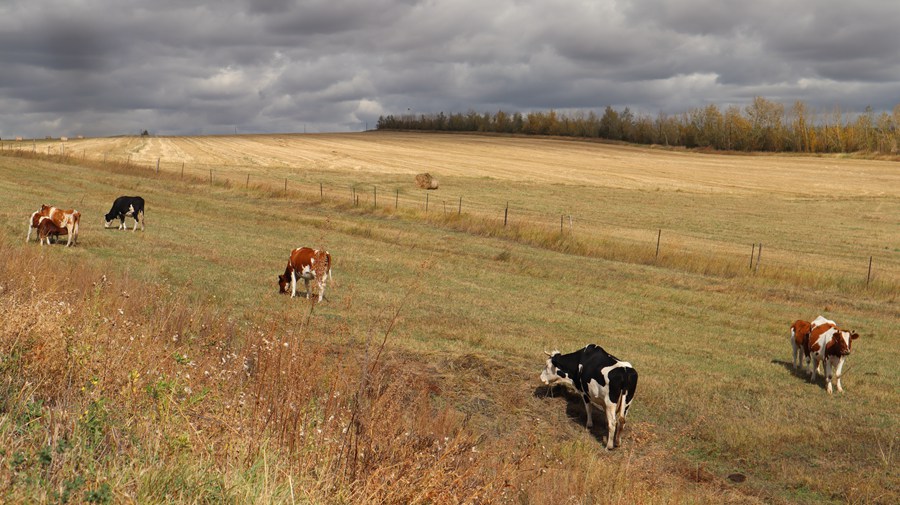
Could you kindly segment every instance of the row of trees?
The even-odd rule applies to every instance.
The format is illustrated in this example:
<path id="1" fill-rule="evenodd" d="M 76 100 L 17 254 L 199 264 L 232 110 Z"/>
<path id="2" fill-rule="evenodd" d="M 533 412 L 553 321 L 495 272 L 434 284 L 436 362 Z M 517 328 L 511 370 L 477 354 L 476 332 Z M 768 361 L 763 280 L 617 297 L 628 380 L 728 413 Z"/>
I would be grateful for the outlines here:
<path id="1" fill-rule="evenodd" d="M 756 151 L 826 153 L 866 152 L 896 154 L 900 149 L 900 104 L 890 113 L 875 114 L 870 107 L 863 114 L 849 115 L 837 108 L 827 113 L 816 112 L 799 100 L 788 109 L 783 105 L 758 96 L 746 107 L 731 106 L 723 111 L 713 104 L 677 115 L 660 114 L 655 117 L 634 114 L 627 107 L 619 112 L 608 106 L 600 117 L 594 111 L 569 114 L 555 112 L 508 113 L 501 110 L 493 114 L 470 111 L 466 113 L 381 116 L 377 124 L 378 130 L 468 131 L 599 138 L 645 144 L 656 144 L 735 151 Z"/>

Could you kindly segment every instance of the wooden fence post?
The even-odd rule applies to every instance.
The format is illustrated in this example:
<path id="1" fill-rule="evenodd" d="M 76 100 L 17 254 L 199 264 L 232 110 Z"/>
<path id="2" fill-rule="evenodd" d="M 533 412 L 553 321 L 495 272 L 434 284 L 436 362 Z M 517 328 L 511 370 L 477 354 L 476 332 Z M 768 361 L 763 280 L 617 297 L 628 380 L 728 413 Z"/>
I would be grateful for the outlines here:
<path id="1" fill-rule="evenodd" d="M 755 250 L 756 244 L 754 243 L 753 242 L 752 246 L 750 258 L 750 263 L 748 269 L 752 271 L 753 265 L 753 259 L 755 254 Z"/>
<path id="2" fill-rule="evenodd" d="M 320 182 L 320 201 L 322 201 L 324 200 L 323 187 L 323 183 Z"/>
<path id="3" fill-rule="evenodd" d="M 184 162 L 182 163 L 181 174 L 181 179 L 183 179 L 184 173 Z"/>
<path id="4" fill-rule="evenodd" d="M 377 209 L 377 186 L 373 186 L 373 209 Z"/>
<path id="5" fill-rule="evenodd" d="M 399 189 L 396 189 L 395 192 L 395 210 L 398 210 L 399 206 Z"/>
<path id="6" fill-rule="evenodd" d="M 755 268 L 754 273 L 757 273 L 759 268 L 761 256 L 762 247 L 762 243 L 760 243 L 758 248 L 757 251 L 757 259 Z"/>
<path id="7" fill-rule="evenodd" d="M 504 227 L 508 226 L 507 225 L 508 217 L 508 212 L 509 204 L 507 201 L 504 213 Z"/>
<path id="8" fill-rule="evenodd" d="M 561 215 L 560 218 L 560 233 L 562 236 L 564 229 L 564 215 Z"/>
<path id="9" fill-rule="evenodd" d="M 461 206 L 462 198 L 461 195 L 459 199 L 458 216 L 461 216 Z"/>
<path id="10" fill-rule="evenodd" d="M 156 168 L 156 173 L 159 174 L 160 166 L 160 159 L 159 156 L 157 161 Z"/>
<path id="11" fill-rule="evenodd" d="M 210 185 L 212 185 L 213 181 L 213 171 L 214 170 L 210 169 Z"/>
<path id="12" fill-rule="evenodd" d="M 287 178 L 285 178 L 284 183 L 284 193 L 286 197 L 287 187 Z"/>
<path id="13" fill-rule="evenodd" d="M 658 259 L 660 247 L 661 233 L 661 229 L 659 229 L 658 232 L 658 236 L 656 249 L 656 253 L 655 258 Z"/>
<path id="14" fill-rule="evenodd" d="M 248 189 L 249 187 L 249 181 L 250 175 L 248 172 L 246 179 L 245 189 Z"/>
<path id="15" fill-rule="evenodd" d="M 866 282 L 866 287 L 870 286 L 869 285 L 871 274 L 873 257 L 871 255 L 869 261 L 867 277 Z"/>
<path id="16" fill-rule="evenodd" d="M 429 204 L 429 195 L 426 191 L 425 213 L 427 217 L 428 208 Z"/>

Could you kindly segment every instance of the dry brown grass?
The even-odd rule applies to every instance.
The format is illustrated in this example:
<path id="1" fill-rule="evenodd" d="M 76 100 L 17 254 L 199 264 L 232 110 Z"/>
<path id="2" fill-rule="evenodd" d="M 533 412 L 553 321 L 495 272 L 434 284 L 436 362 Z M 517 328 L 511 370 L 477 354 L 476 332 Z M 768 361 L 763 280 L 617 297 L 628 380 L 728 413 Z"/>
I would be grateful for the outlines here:
<path id="1" fill-rule="evenodd" d="M 545 447 L 533 437 L 534 421 L 526 418 L 488 437 L 470 415 L 435 399 L 456 396 L 447 388 L 466 388 L 465 380 L 440 381 L 417 356 L 382 349 L 403 306 L 380 320 L 362 340 L 340 335 L 356 345 L 321 344 L 327 339 L 317 334 L 314 304 L 307 306 L 305 324 L 240 327 L 211 306 L 199 305 L 168 293 L 166 288 L 122 278 L 66 260 L 0 240 L 0 354 L 3 381 L 0 385 L 0 496 L 5 501 L 189 502 L 472 503 L 544 503 L 561 496 L 591 496 L 601 503 L 643 503 L 745 501 L 749 499 L 717 486 L 695 488 L 660 466 L 653 458 L 630 449 L 610 459 L 589 443 L 561 440 L 558 447 Z M 458 364 L 479 367 L 503 382 L 503 366 L 474 358 Z M 498 408 L 515 409 L 518 400 L 511 398 Z"/>

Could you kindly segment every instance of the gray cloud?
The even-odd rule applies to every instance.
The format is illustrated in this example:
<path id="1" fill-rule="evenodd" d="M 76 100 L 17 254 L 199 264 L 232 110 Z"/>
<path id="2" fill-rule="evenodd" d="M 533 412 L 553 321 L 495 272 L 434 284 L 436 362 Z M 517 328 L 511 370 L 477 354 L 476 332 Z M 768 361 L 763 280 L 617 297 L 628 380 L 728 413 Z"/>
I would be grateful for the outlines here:
<path id="1" fill-rule="evenodd" d="M 345 131 L 374 126 L 379 114 L 470 111 L 601 110 L 608 105 L 649 114 L 677 113 L 708 104 L 745 106 L 756 95 L 790 105 L 797 99 L 824 113 L 838 106 L 851 115 L 870 106 L 880 112 L 900 103 L 900 29 L 900 4 L 892 0 L 862 0 L 858 2 L 705 0 L 517 0 L 436 2 L 423 0 L 223 0 L 219 1 L 7 0 L 0 4 L 0 136 L 111 135 L 148 129 L 158 134 L 299 131 Z"/>

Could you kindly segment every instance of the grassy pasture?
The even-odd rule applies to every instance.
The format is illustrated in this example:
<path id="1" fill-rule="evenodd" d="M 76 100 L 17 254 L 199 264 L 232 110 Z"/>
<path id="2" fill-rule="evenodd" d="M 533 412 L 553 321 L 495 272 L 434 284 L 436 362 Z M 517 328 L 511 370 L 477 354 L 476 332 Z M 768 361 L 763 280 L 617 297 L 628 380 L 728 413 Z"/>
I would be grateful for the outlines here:
<path id="1" fill-rule="evenodd" d="M 893 454 L 900 412 L 895 352 L 900 257 L 900 170 L 892 163 L 832 158 L 718 156 L 555 140 L 412 134 L 343 135 L 85 139 L 68 143 L 76 163 L 0 156 L 0 232 L 16 252 L 30 212 L 44 202 L 79 208 L 84 216 L 78 248 L 51 247 L 41 254 L 99 266 L 113 276 L 166 286 L 185 299 L 215 308 L 239 326 L 302 323 L 308 306 L 277 295 L 275 280 L 292 246 L 307 245 L 329 248 L 335 259 L 335 280 L 313 318 L 325 343 L 353 346 L 400 304 L 402 309 L 388 349 L 402 361 L 404 355 L 442 385 L 432 401 L 468 416 L 470 425 L 488 441 L 519 434 L 525 451 L 549 464 L 516 499 L 539 504 L 550 489 L 583 501 L 617 501 L 601 493 L 624 474 L 635 481 L 633 495 L 616 495 L 621 502 L 896 502 L 899 484 Z M 642 374 L 622 450 L 606 455 L 593 434 L 584 431 L 581 404 L 559 395 L 547 398 L 537 379 L 544 349 L 573 350 L 591 341 L 632 362 Z M 576 215 L 576 239 L 613 248 L 622 242 L 655 247 L 656 229 L 664 227 L 663 255 L 685 250 L 714 265 L 721 250 L 749 257 L 749 242 L 764 242 L 762 270 L 784 264 L 785 275 L 716 274 L 716 269 L 676 262 L 653 264 L 626 248 L 617 259 L 560 253 L 549 230 L 527 241 L 486 232 L 477 215 L 502 208 L 507 200 L 529 202 L 516 208 L 543 227 L 538 216 Z M 786 330 L 792 320 L 821 313 L 847 324 L 862 334 L 848 363 L 844 396 L 827 397 L 822 387 L 792 372 Z M 386 189 L 402 188 L 407 205 L 420 200 L 409 175 L 426 170 L 438 175 L 443 187 L 431 197 L 451 202 L 464 194 L 465 218 L 352 207 L 335 194 L 319 204 L 317 187 L 284 199 L 277 192 L 279 178 L 297 184 Z M 148 202 L 146 233 L 102 230 L 100 218 L 119 194 L 141 194 Z M 96 162 L 107 152 L 150 164 L 165 155 L 164 175 L 156 179 L 143 169 L 108 169 L 77 161 L 79 145 Z M 793 260 L 806 270 L 834 276 L 821 290 L 792 282 Z M 231 187 L 203 185 L 200 165 L 234 177 Z M 176 176 L 179 155 L 201 178 L 181 183 Z M 867 291 L 863 284 L 868 256 L 875 256 L 876 281 Z M 244 190 L 240 183 L 247 172 L 272 183 Z M 552 464 L 561 459 L 581 470 L 573 477 Z M 737 471 L 749 478 L 735 485 L 725 477 Z"/>

